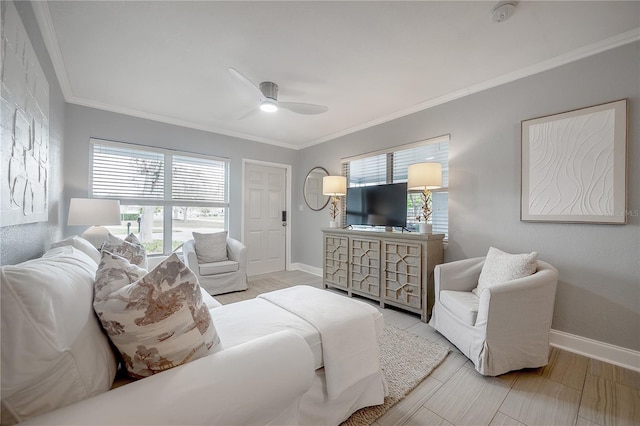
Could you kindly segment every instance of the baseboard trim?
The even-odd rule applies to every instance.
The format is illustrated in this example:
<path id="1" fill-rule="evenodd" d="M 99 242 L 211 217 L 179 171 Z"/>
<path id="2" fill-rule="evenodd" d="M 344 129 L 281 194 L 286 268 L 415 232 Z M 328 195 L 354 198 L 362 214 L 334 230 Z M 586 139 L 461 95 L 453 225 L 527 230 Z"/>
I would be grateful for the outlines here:
<path id="1" fill-rule="evenodd" d="M 635 371 L 640 372 L 640 352 L 614 345 L 557 330 L 552 329 L 550 335 L 550 345 L 574 353 L 582 355 Z M 291 270 L 298 270 L 322 277 L 323 273 L 322 268 L 318 268 L 302 263 L 291 263 Z"/>
<path id="2" fill-rule="evenodd" d="M 300 263 L 291 263 L 290 268 L 291 266 L 291 270 L 298 270 L 317 276 L 322 277 L 323 273 L 322 268 L 319 268 L 311 266 L 306 264 Z"/>
<path id="3" fill-rule="evenodd" d="M 574 353 L 582 355 L 635 371 L 640 372 L 640 352 L 583 337 L 552 329 L 550 336 L 550 345 Z"/>

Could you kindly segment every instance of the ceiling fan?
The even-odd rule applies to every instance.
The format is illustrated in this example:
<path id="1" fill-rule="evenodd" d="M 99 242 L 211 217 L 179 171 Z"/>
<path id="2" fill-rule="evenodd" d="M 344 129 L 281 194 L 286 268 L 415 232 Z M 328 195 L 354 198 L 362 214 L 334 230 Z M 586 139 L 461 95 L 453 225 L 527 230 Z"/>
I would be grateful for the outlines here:
<path id="1" fill-rule="evenodd" d="M 229 72 L 241 81 L 245 86 L 251 90 L 252 94 L 259 99 L 259 109 L 266 112 L 274 112 L 281 108 L 286 109 L 295 113 L 306 115 L 311 115 L 320 114 L 328 111 L 328 107 L 320 105 L 314 104 L 294 102 L 286 102 L 278 101 L 277 95 L 278 89 L 278 84 L 268 81 L 262 82 L 258 85 L 255 84 L 236 69 L 229 67 Z M 240 118 L 244 118 L 256 110 L 252 110 Z"/>

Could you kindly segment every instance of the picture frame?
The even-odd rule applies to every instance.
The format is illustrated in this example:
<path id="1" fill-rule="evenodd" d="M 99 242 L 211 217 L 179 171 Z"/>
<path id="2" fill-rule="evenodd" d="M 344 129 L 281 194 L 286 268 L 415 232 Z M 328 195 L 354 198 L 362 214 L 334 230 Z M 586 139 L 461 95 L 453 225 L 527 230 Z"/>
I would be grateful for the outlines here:
<path id="1" fill-rule="evenodd" d="M 623 99 L 589 107 L 527 120 L 521 121 L 521 221 L 608 224 L 626 224 L 627 194 L 627 145 L 628 99 Z"/>

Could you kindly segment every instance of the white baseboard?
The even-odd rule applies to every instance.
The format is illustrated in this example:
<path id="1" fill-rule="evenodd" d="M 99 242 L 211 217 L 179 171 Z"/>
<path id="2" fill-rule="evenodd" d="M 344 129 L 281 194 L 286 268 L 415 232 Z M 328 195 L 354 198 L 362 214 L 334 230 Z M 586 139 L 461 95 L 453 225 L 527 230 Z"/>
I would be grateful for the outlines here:
<path id="1" fill-rule="evenodd" d="M 311 266 L 306 264 L 300 263 L 291 263 L 290 268 L 291 266 L 291 270 L 298 270 L 317 276 L 322 277 L 323 273 L 322 268 L 319 268 Z"/>
<path id="2" fill-rule="evenodd" d="M 626 368 L 632 370 L 640 372 L 640 352 L 583 337 L 552 329 L 550 336 L 550 345 L 564 350 L 582 355 Z M 298 270 L 322 277 L 323 273 L 322 269 L 301 263 L 291 263 L 291 270 Z"/>
<path id="3" fill-rule="evenodd" d="M 552 329 L 550 336 L 550 345 L 565 350 L 626 368 L 632 370 L 640 372 L 640 352 L 598 341 L 583 337 Z"/>

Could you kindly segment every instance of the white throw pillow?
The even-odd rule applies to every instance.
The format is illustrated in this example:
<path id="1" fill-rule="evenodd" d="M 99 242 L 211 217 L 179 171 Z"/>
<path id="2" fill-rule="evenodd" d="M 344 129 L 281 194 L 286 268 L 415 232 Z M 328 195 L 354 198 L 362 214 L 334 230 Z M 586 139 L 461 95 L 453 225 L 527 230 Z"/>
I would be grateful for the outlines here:
<path id="1" fill-rule="evenodd" d="M 50 248 L 56 248 L 66 246 L 71 246 L 85 253 L 91 258 L 98 264 L 100 260 L 101 256 L 100 252 L 95 246 L 85 239 L 81 237 L 77 236 L 72 236 L 61 241 L 53 243 Z"/>
<path id="2" fill-rule="evenodd" d="M 227 231 L 222 232 L 202 234 L 201 233 L 192 232 L 195 242 L 195 251 L 199 263 L 210 263 L 224 261 L 228 260 L 227 251 Z"/>
<path id="3" fill-rule="evenodd" d="M 100 251 L 107 251 L 121 256 L 127 259 L 131 263 L 143 268 L 147 268 L 147 261 L 146 250 L 134 234 L 127 236 L 124 240 L 109 233 L 102 246 Z"/>
<path id="4" fill-rule="evenodd" d="M 487 288 L 510 281 L 528 276 L 536 272 L 537 264 L 537 252 L 533 252 L 528 254 L 510 254 L 493 247 L 490 247 L 480 274 L 477 288 L 472 291 L 479 296 L 481 290 Z"/>
<path id="5" fill-rule="evenodd" d="M 99 270 L 97 276 L 103 286 L 98 293 L 104 298 L 94 301 L 94 308 L 106 332 L 121 354 L 129 376 L 137 378 L 145 377 L 205 356 L 220 342 L 208 309 L 202 298 L 200 287 L 196 277 L 174 253 L 146 275 L 134 282 L 123 286 L 128 277 L 136 278 L 125 258 L 107 255 L 104 264 L 104 270 Z M 107 277 L 115 277 L 109 284 Z"/>
<path id="6" fill-rule="evenodd" d="M 81 251 L 69 245 L 49 250 L 43 257 L 15 265 L 3 266 L 1 272 L 1 297 L 2 359 L 1 368 L 2 424 L 9 424 L 24 420 L 110 390 L 116 371 L 116 359 L 92 309 L 93 289 L 97 263 Z"/>

